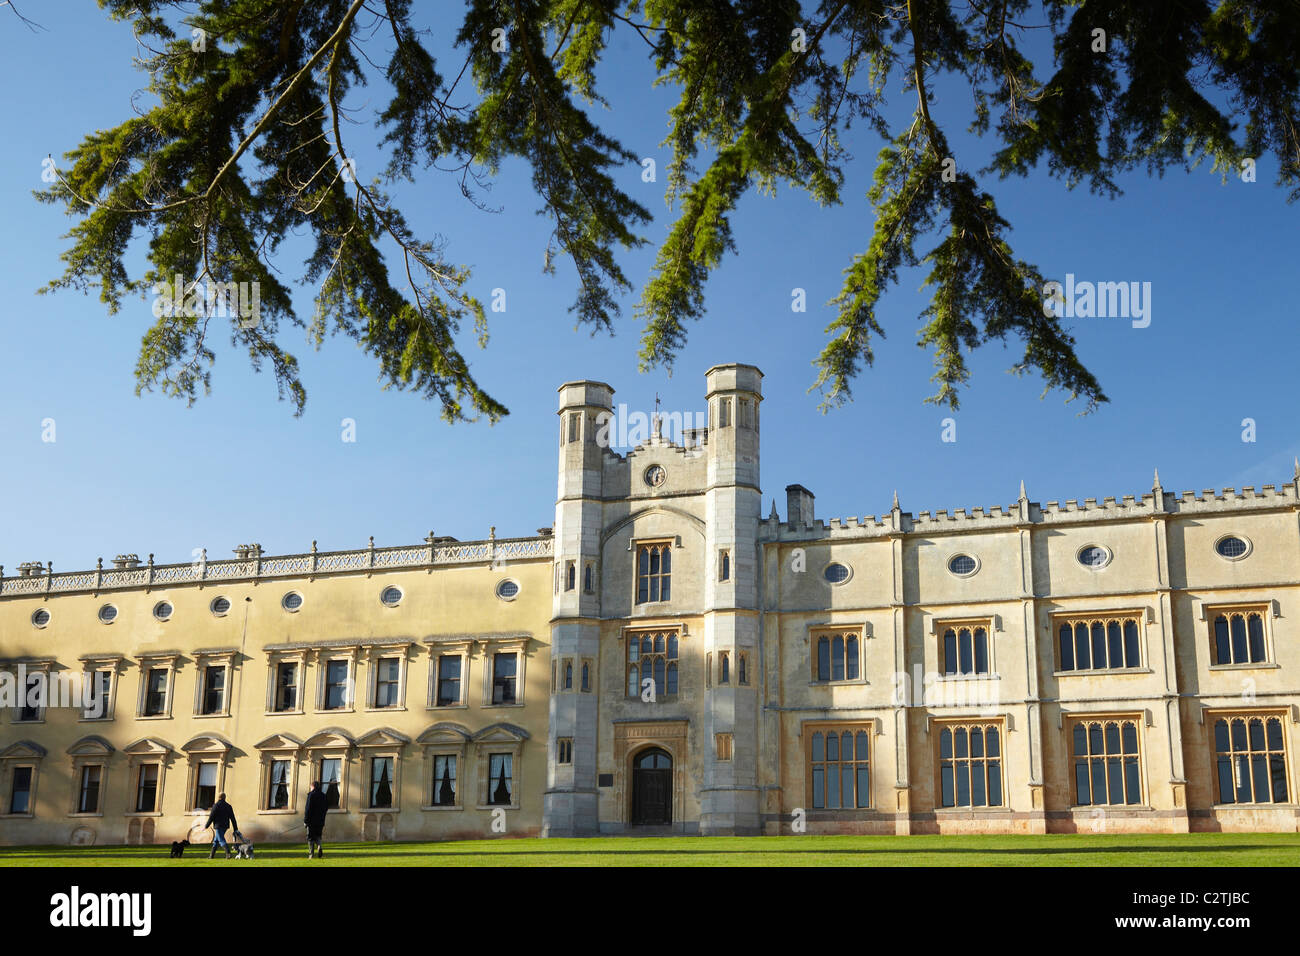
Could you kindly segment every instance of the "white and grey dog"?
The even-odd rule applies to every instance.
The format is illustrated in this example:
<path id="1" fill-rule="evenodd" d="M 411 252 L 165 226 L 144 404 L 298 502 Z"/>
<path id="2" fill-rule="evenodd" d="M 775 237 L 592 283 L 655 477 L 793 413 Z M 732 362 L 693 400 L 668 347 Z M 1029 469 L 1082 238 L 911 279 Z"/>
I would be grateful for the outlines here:
<path id="1" fill-rule="evenodd" d="M 234 845 L 237 858 L 242 859 L 254 859 L 254 846 L 252 842 L 241 833 L 236 831 L 234 835 L 239 842 Z"/>

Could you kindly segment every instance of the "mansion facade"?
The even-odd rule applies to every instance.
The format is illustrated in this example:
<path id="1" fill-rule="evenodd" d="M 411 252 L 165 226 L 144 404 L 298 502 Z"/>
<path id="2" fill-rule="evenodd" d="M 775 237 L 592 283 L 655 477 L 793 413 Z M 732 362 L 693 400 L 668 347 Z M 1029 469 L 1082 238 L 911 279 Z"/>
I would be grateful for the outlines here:
<path id="1" fill-rule="evenodd" d="M 322 780 L 331 806 L 326 841 L 656 834 L 1297 831 L 1300 698 L 1300 483 L 1174 494 L 1156 484 L 1147 495 L 1036 504 L 1021 490 L 1011 506 L 908 514 L 897 502 L 880 517 L 816 519 L 813 493 L 796 484 L 785 489 L 786 514 L 761 514 L 759 369 L 732 363 L 706 372 L 707 426 L 667 439 L 658 430 L 624 455 L 607 447 L 614 389 L 594 380 L 560 385 L 557 501 L 553 525 L 530 537 L 463 542 L 430 534 L 421 545 L 275 556 L 244 544 L 233 558 L 162 566 L 127 554 L 93 570 L 60 573 L 33 561 L 0 578 L 0 844 L 195 842 L 216 793 L 226 791 L 244 833 L 259 842 L 301 841 L 302 806 L 311 780 Z"/>

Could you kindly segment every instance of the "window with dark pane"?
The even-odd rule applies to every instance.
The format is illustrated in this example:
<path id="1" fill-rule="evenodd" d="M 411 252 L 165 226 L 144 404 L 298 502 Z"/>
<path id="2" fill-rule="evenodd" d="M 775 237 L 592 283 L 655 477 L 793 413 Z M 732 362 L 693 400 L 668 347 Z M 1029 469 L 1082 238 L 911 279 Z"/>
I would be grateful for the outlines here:
<path id="1" fill-rule="evenodd" d="M 660 543 L 639 545 L 637 555 L 637 603 L 649 603 L 670 600 L 671 548 L 671 543 Z"/>
<path id="2" fill-rule="evenodd" d="M 652 680 L 655 698 L 678 694 L 678 636 L 676 632 L 655 631 L 632 633 L 626 638 L 628 649 L 626 660 L 627 697 L 640 697 L 646 679 Z"/>
<path id="3" fill-rule="evenodd" d="M 971 723 L 967 724 L 944 724 L 939 734 L 940 805 L 946 808 L 969 807 L 996 807 L 1002 805 L 1002 784 L 1001 723 Z"/>
<path id="4" fill-rule="evenodd" d="M 1136 719 L 1077 721 L 1072 730 L 1072 757 L 1074 769 L 1075 806 L 1120 806 L 1141 804 L 1142 797 L 1138 723 Z"/>
<path id="5" fill-rule="evenodd" d="M 817 637 L 816 644 L 816 680 L 821 681 L 851 681 L 859 679 L 859 636 L 852 631 L 833 634 L 824 634 Z"/>
<path id="6" fill-rule="evenodd" d="M 946 628 L 943 632 L 942 646 L 944 675 L 951 676 L 988 675 L 989 669 L 988 628 L 983 625 L 962 625 Z"/>
<path id="7" fill-rule="evenodd" d="M 1267 663 L 1263 611 L 1258 609 L 1234 609 L 1221 611 L 1213 616 L 1214 663 L 1218 665 Z"/>
<path id="8" fill-rule="evenodd" d="M 1141 667 L 1139 632 L 1139 622 L 1136 616 L 1118 615 L 1095 618 L 1068 620 L 1061 622 L 1057 631 L 1059 671 L 1110 670 Z"/>
<path id="9" fill-rule="evenodd" d="M 1272 804 L 1288 802 L 1288 778 L 1282 714 L 1274 715 L 1234 715 L 1217 718 L 1214 725 L 1214 738 L 1218 800 L 1220 804 Z"/>
<path id="10" fill-rule="evenodd" d="M 809 801 L 814 809 L 867 809 L 871 807 L 870 772 L 870 724 L 844 724 L 840 725 L 816 725 L 807 740 Z"/>

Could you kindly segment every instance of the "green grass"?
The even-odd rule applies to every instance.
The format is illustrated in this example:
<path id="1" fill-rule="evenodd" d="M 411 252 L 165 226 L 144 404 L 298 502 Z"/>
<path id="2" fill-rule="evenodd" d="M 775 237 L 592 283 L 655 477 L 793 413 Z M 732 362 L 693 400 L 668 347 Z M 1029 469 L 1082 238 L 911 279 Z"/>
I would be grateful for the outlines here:
<path id="1" fill-rule="evenodd" d="M 207 860 L 208 845 L 192 845 L 181 860 L 169 859 L 167 846 L 0 847 L 0 866 L 169 866 L 173 867 L 254 866 L 344 867 L 355 866 L 783 866 L 861 865 L 866 866 L 1300 866 L 1300 833 L 1249 833 L 1243 834 L 1049 835 L 1019 836 L 833 836 L 546 839 L 506 839 L 429 843 L 361 843 L 327 844 L 325 859 L 308 860 L 304 844 L 258 844 L 255 861 Z"/>

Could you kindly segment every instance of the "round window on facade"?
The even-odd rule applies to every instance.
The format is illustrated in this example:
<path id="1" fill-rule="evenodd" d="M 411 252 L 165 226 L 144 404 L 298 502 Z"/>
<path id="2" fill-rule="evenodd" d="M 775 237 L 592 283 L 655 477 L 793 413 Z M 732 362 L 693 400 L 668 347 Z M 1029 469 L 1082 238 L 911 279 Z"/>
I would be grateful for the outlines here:
<path id="1" fill-rule="evenodd" d="M 974 575 L 979 569 L 979 562 L 972 556 L 968 554 L 957 554 L 950 558 L 948 565 L 948 569 L 954 576 L 967 577 Z"/>
<path id="2" fill-rule="evenodd" d="M 1085 567 L 1094 570 L 1098 570 L 1105 567 L 1111 562 L 1112 554 L 1107 548 L 1097 545 L 1089 545 L 1079 550 L 1077 557 L 1078 562 Z"/>
<path id="3" fill-rule="evenodd" d="M 282 599 L 282 606 L 286 611 L 295 612 L 299 610 L 303 603 L 303 596 L 297 592 L 292 591 L 286 593 Z"/>
<path id="4" fill-rule="evenodd" d="M 516 597 L 520 589 L 518 583 L 510 579 L 506 579 L 499 582 L 496 589 L 496 593 L 499 598 L 507 601 L 512 600 Z"/>
<path id="5" fill-rule="evenodd" d="M 212 614 L 219 617 L 224 616 L 228 613 L 231 607 L 231 603 L 229 599 L 223 596 L 219 596 L 212 601 L 210 605 L 210 609 Z"/>
<path id="6" fill-rule="evenodd" d="M 110 624 L 116 619 L 118 612 L 116 606 L 109 604 L 105 604 L 98 610 L 98 618 L 101 623 Z"/>
<path id="7" fill-rule="evenodd" d="M 403 593 L 401 589 L 395 586 L 391 586 L 383 589 L 381 593 L 381 602 L 388 607 L 395 607 L 399 605 L 403 598 Z"/>
<path id="8" fill-rule="evenodd" d="M 37 628 L 43 628 L 47 626 L 51 618 L 50 612 L 46 609 L 42 608 L 34 612 L 31 618 L 32 624 Z"/>
<path id="9" fill-rule="evenodd" d="M 824 569 L 823 575 L 825 580 L 833 585 L 843 583 L 849 579 L 851 572 L 849 567 L 841 563 L 833 562 Z"/>
<path id="10" fill-rule="evenodd" d="M 153 610 L 153 614 L 156 619 L 160 621 L 167 621 L 172 615 L 173 611 L 173 607 L 168 601 L 161 601 L 156 604 Z"/>
<path id="11" fill-rule="evenodd" d="M 1219 539 L 1215 545 L 1216 553 L 1227 560 L 1238 560 L 1248 555 L 1251 550 L 1250 542 L 1242 537 L 1233 535 L 1228 535 Z"/>

